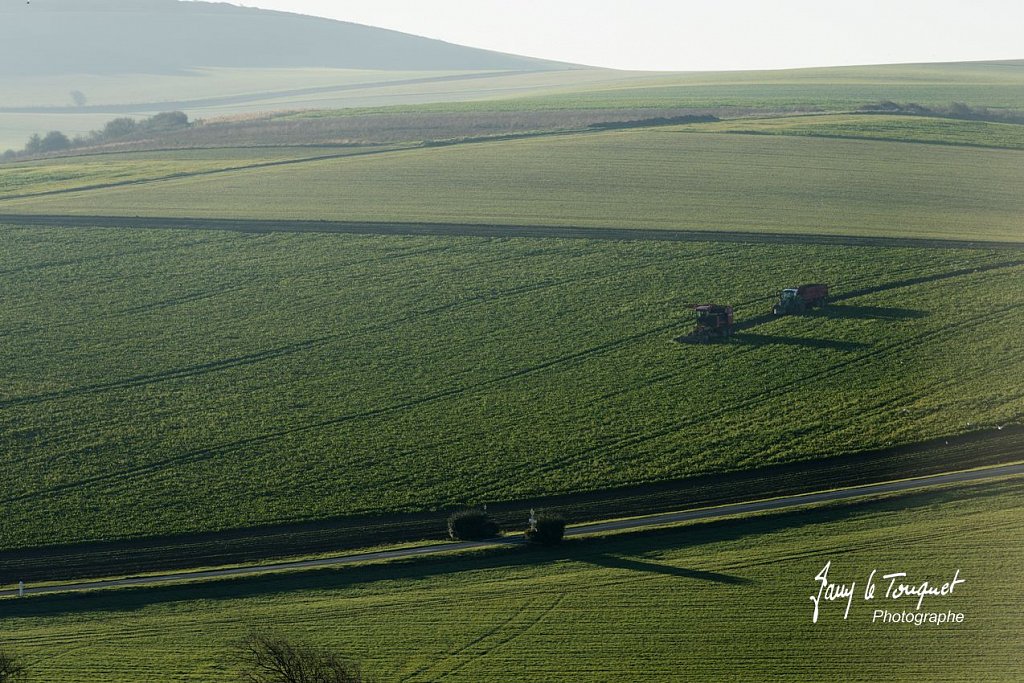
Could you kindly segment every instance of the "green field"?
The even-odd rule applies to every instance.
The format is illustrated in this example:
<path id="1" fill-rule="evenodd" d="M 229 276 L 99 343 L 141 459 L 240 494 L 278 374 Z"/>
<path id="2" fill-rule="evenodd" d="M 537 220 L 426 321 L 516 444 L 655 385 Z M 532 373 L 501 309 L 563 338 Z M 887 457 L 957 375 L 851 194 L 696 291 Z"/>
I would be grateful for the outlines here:
<path id="1" fill-rule="evenodd" d="M 1007 681 L 1021 678 L 1024 619 L 1018 583 L 1024 533 L 1024 484 L 1018 480 L 944 489 L 863 502 L 678 527 L 667 531 L 573 542 L 556 552 L 505 552 L 156 589 L 123 590 L 71 597 L 57 596 L 0 602 L 0 645 L 21 657 L 41 681 L 235 681 L 224 653 L 252 627 L 273 628 L 291 638 L 330 647 L 360 662 L 364 671 L 379 681 L 509 681 L 852 680 Z M 921 611 L 963 613 L 962 624 L 872 624 L 873 609 L 914 610 L 914 600 L 886 601 L 881 579 L 875 602 L 863 601 L 861 592 L 872 569 L 880 574 L 905 571 L 911 581 L 947 582 L 958 569 L 961 583 L 950 596 L 926 598 Z M 857 595 L 844 622 L 845 603 L 824 603 L 817 625 L 811 622 L 816 575 L 830 559 L 832 581 L 857 581 Z"/>
<path id="2" fill-rule="evenodd" d="M 349 147 L 304 147 L 224 148 L 82 155 L 84 156 L 18 163 L 0 170 L 0 199 L 29 195 L 60 193 L 68 190 L 111 185 L 133 185 L 137 183 L 183 177 L 202 176 L 217 172 L 281 164 L 314 158 L 341 157 L 391 149 L 392 147 L 353 146 Z"/>
<path id="3" fill-rule="evenodd" d="M 31 133 L 86 134 L 116 117 L 184 110 L 194 124 L 164 131 L 153 126 L 44 159 L 7 154 L 0 178 L 0 585 L 264 561 L 439 536 L 450 510 L 485 504 L 505 527 L 536 505 L 578 521 L 763 498 L 1024 459 L 1024 123 L 1024 67 L 1024 60 L 712 73 L 641 73 L 594 69 L 412 72 L 329 69 L 203 69 L 159 75 L 0 78 L 0 149 L 22 147 Z M 256 625 L 342 651 L 379 681 L 1023 680 L 1024 612 L 1018 588 L 1024 551 L 1024 481 L 1019 477 L 564 544 L 558 551 L 492 550 L 434 559 L 146 589 L 0 600 L 0 644 L 44 681 L 235 681 L 224 652 Z M 857 598 L 849 620 L 829 604 L 822 623 L 811 624 L 813 578 L 830 559 L 837 580 L 865 580 L 872 568 L 942 582 L 958 570 L 966 582 L 956 597 L 925 601 L 928 609 L 966 613 L 964 624 L 872 625 L 870 606 Z M 694 303 L 733 304 L 738 328 L 725 344 L 688 344 Z M 770 316 L 779 288 L 807 282 L 830 284 L 830 306 L 801 316 Z"/>
<path id="4" fill-rule="evenodd" d="M 623 227 L 1004 240 L 1021 241 L 1024 198 L 1017 190 L 1024 182 L 1024 152 L 1010 150 L 782 136 L 748 136 L 696 133 L 678 129 L 647 129 L 548 137 L 411 150 L 386 154 L 233 172 L 206 177 L 48 197 L 10 200 L 0 203 L 4 212 L 148 216 L 270 218 Z"/>
<path id="5" fill-rule="evenodd" d="M 0 391 L 0 449 L 5 469 L 21 475 L 0 479 L 0 544 L 5 548 L 257 525 L 271 522 L 431 508 L 605 488 L 793 460 L 835 456 L 1019 421 L 1024 411 L 1024 337 L 1024 293 L 1020 253 L 1007 251 L 687 243 L 25 228 L 0 229 L 0 285 L 5 293 L 0 354 L 6 380 Z M 700 347 L 672 341 L 690 330 L 687 303 L 703 300 L 733 303 L 746 326 L 729 345 Z M 773 291 L 809 279 L 832 283 L 836 304 L 824 315 L 766 321 Z"/>
<path id="6" fill-rule="evenodd" d="M 739 119 L 687 126 L 687 128 L 700 132 L 708 131 L 773 135 L 788 135 L 859 139 L 1001 148 L 1024 150 L 1024 125 L 1017 124 L 927 117 L 868 114 L 843 114 Z"/>

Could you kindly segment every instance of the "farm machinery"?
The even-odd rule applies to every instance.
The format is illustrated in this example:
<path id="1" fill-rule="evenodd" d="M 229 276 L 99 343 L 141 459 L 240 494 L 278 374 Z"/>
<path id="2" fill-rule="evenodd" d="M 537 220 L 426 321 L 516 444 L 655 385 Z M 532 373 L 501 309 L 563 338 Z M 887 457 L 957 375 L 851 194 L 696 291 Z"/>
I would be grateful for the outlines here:
<path id="1" fill-rule="evenodd" d="M 829 291 L 827 284 L 805 284 L 781 290 L 779 301 L 774 307 L 773 311 L 774 315 L 801 314 L 811 308 L 822 308 L 826 305 Z"/>
<path id="2" fill-rule="evenodd" d="M 700 343 L 708 342 L 713 339 L 720 340 L 728 339 L 733 330 L 733 307 L 716 304 L 699 304 L 694 307 L 695 327 L 689 338 Z"/>
<path id="3" fill-rule="evenodd" d="M 711 303 L 691 305 L 695 324 L 690 334 L 675 339 L 679 342 L 692 343 L 702 343 L 727 340 L 735 332 L 733 306 Z M 825 284 L 804 284 L 781 290 L 778 303 L 774 304 L 773 315 L 801 314 L 813 308 L 823 308 L 827 303 L 830 288 Z M 753 324 L 753 319 L 746 322 L 745 326 Z"/>

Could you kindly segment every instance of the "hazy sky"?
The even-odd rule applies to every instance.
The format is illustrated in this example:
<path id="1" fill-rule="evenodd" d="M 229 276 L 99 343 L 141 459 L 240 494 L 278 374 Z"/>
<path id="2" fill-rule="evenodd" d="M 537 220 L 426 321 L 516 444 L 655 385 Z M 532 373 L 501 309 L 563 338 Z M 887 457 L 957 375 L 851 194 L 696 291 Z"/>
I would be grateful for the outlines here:
<path id="1" fill-rule="evenodd" d="M 680 70 L 779 68 L 800 66 L 993 59 L 1024 59 L 1024 0 L 451 0 L 245 0 L 236 4 L 308 14 L 384 27 L 472 46 L 543 58 L 616 68 Z"/>

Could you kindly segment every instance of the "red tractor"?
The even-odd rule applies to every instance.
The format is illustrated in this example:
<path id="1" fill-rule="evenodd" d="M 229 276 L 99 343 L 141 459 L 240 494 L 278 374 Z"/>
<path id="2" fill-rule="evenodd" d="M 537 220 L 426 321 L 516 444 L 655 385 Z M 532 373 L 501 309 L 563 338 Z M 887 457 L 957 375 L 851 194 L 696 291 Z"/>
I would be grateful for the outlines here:
<path id="1" fill-rule="evenodd" d="M 828 285 L 824 284 L 806 284 L 796 287 L 781 290 L 779 302 L 774 306 L 773 315 L 800 314 L 811 308 L 822 308 L 826 305 L 829 292 Z"/>
<path id="2" fill-rule="evenodd" d="M 733 330 L 733 307 L 716 304 L 701 304 L 694 307 L 696 325 L 691 335 L 696 342 L 707 342 L 713 339 L 723 340 L 728 339 Z"/>

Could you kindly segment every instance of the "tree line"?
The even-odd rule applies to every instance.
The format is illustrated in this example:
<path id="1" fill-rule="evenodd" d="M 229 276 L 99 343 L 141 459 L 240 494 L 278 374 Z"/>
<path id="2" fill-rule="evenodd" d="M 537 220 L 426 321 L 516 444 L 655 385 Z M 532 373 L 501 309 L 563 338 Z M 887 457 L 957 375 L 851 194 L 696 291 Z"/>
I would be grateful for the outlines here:
<path id="1" fill-rule="evenodd" d="M 107 122 L 102 129 L 93 131 L 86 135 L 70 138 L 59 130 L 50 131 L 44 135 L 33 134 L 20 152 L 9 148 L 0 157 L 0 161 L 8 161 L 23 157 L 58 152 L 123 140 L 135 137 L 184 129 L 191 126 L 188 116 L 181 111 L 160 112 L 151 117 L 139 120 L 128 117 L 120 117 Z"/>
<path id="2" fill-rule="evenodd" d="M 879 102 L 862 106 L 858 110 L 863 113 L 880 113 L 924 116 L 1020 124 L 1024 122 L 1024 112 L 1006 109 L 992 109 L 982 106 L 972 106 L 962 102 L 954 102 L 947 106 L 930 107 L 916 103 L 899 103 L 888 100 L 884 100 Z"/>

